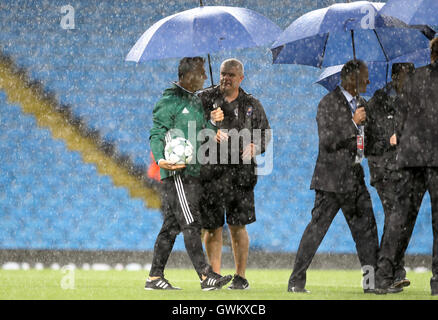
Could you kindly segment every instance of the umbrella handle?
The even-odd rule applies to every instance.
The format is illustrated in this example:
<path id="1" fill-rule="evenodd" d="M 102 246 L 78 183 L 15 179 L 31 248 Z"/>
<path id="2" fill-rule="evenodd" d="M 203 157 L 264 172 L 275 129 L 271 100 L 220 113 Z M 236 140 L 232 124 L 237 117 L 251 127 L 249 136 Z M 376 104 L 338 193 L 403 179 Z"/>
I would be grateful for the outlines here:
<path id="1" fill-rule="evenodd" d="M 354 37 L 354 30 L 350 30 L 351 32 L 352 45 L 353 53 L 353 58 L 355 62 L 356 60 L 356 51 Z"/>
<path id="2" fill-rule="evenodd" d="M 211 58 L 209 53 L 208 55 L 209 70 L 210 74 L 211 84 L 212 88 L 214 86 L 212 70 L 211 63 Z M 204 5 L 202 0 L 199 0 L 199 3 L 200 7 L 203 7 Z"/>
<path id="3" fill-rule="evenodd" d="M 208 58 L 209 70 L 211 82 L 211 86 L 213 87 L 214 85 L 213 76 L 211 63 L 211 59 L 210 54 L 208 54 Z"/>
<path id="4" fill-rule="evenodd" d="M 356 70 L 355 74 L 356 82 L 356 97 L 359 101 L 360 96 L 359 89 L 359 70 Z M 351 32 L 352 47 L 353 51 L 353 58 L 355 62 L 356 60 L 356 51 L 354 37 L 354 30 L 350 30 Z"/>
<path id="5" fill-rule="evenodd" d="M 220 106 L 215 102 L 213 105 L 213 110 L 215 110 L 219 108 Z M 219 130 L 220 128 L 220 124 L 221 126 L 222 121 L 218 121 L 216 122 L 216 126 Z"/>

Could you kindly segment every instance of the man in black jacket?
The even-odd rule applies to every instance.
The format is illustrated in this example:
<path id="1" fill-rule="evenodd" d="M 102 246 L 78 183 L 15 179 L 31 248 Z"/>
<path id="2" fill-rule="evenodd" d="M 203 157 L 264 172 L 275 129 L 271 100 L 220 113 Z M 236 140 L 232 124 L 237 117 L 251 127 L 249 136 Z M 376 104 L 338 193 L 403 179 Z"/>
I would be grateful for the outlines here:
<path id="1" fill-rule="evenodd" d="M 392 81 L 382 89 L 376 91 L 373 97 L 367 104 L 367 122 L 365 128 L 365 155 L 368 159 L 368 163 L 370 172 L 370 184 L 375 187 L 380 198 L 384 210 L 385 218 L 385 223 L 381 243 L 384 247 L 388 238 L 388 231 L 391 226 L 390 222 L 392 214 L 396 214 L 397 206 L 396 200 L 397 194 L 397 186 L 399 179 L 399 173 L 396 168 L 395 123 L 395 114 L 397 106 L 396 99 L 401 93 L 406 77 L 414 72 L 414 64 L 410 63 L 395 63 L 392 67 Z M 410 235 L 403 244 L 403 248 L 394 265 L 394 281 L 390 288 L 391 292 L 395 293 L 403 290 L 402 288 L 410 285 L 410 281 L 406 278 L 406 272 L 404 268 L 404 253 L 408 245 Z M 412 208 L 410 214 L 417 216 L 418 208 Z M 412 223 L 411 233 L 414 225 Z"/>
<path id="2" fill-rule="evenodd" d="M 319 143 L 319 152 L 310 188 L 315 190 L 315 201 L 311 220 L 305 230 L 300 242 L 293 269 L 288 285 L 288 292 L 309 292 L 305 289 L 306 279 L 306 272 L 318 248 L 338 211 L 342 209 L 354 240 L 361 265 L 364 269 L 371 270 L 375 267 L 378 247 L 377 229 L 370 196 L 364 181 L 364 172 L 361 164 L 363 141 L 363 125 L 366 119 L 366 113 L 364 107 L 365 102 L 362 98 L 357 102 L 357 96 L 361 93 L 366 92 L 366 88 L 369 83 L 368 76 L 368 69 L 365 63 L 359 60 L 346 62 L 341 72 L 341 85 L 322 99 L 318 107 L 317 116 Z M 373 289 L 372 284 L 368 287 L 364 287 L 364 292 L 368 292 Z"/>
<path id="3" fill-rule="evenodd" d="M 255 98 L 243 90 L 240 85 L 244 77 L 244 70 L 243 65 L 238 59 L 228 59 L 221 64 L 220 73 L 220 85 L 203 91 L 200 95 L 205 111 L 209 113 L 219 106 L 224 112 L 224 120 L 220 123 L 217 138 L 219 152 L 217 164 L 208 164 L 201 167 L 201 177 L 204 192 L 201 198 L 202 225 L 205 230 L 205 245 L 208 257 L 214 271 L 220 274 L 221 262 L 223 225 L 227 222 L 230 232 L 236 270 L 230 289 L 249 289 L 249 284 L 245 276 L 249 247 L 249 240 L 246 225 L 256 221 L 254 201 L 254 190 L 257 180 L 255 156 L 265 152 L 265 148 L 270 139 L 270 127 L 262 104 Z M 219 204 L 218 199 L 223 200 Z"/>
<path id="4" fill-rule="evenodd" d="M 386 293 L 392 281 L 393 269 L 404 243 L 409 236 L 415 222 L 416 216 L 409 215 L 411 206 L 419 206 L 427 190 L 430 196 L 432 209 L 433 250 L 432 265 L 432 277 L 430 282 L 432 295 L 438 295 L 438 125 L 438 38 L 431 40 L 431 64 L 416 70 L 414 74 L 407 79 L 401 97 L 396 115 L 397 160 L 397 165 L 400 169 L 400 180 L 397 201 L 400 207 L 397 214 L 388 222 L 391 226 L 386 247 L 382 246 L 380 250 L 376 275 L 377 288 L 376 293 Z"/>

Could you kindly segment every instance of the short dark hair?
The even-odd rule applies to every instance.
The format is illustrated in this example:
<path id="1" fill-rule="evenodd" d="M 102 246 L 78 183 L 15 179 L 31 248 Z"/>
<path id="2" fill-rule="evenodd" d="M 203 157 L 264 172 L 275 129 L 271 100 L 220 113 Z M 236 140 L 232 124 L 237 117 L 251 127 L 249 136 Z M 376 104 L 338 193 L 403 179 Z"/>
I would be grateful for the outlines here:
<path id="1" fill-rule="evenodd" d="M 186 73 L 191 71 L 197 64 L 201 62 L 203 64 L 205 63 L 205 59 L 202 57 L 199 56 L 195 57 L 184 57 L 184 58 L 180 60 L 178 68 L 178 76 L 180 80 Z"/>
<path id="2" fill-rule="evenodd" d="M 366 63 L 364 61 L 357 59 L 355 60 L 351 60 L 344 64 L 344 65 L 341 71 L 341 80 L 345 81 L 351 75 L 356 72 L 360 71 L 362 68 L 367 67 Z"/>
<path id="3" fill-rule="evenodd" d="M 415 67 L 413 63 L 394 63 L 392 66 L 392 76 L 393 78 L 397 76 L 403 71 L 404 71 L 409 74 L 413 73 L 415 69 Z"/>

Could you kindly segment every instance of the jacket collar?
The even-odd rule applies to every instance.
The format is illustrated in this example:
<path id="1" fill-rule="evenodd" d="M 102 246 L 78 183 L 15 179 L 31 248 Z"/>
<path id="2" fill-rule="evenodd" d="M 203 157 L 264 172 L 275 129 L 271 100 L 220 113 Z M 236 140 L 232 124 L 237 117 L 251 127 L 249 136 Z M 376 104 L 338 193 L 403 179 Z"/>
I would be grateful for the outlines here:
<path id="1" fill-rule="evenodd" d="M 355 98 L 352 95 L 341 86 L 339 86 L 340 90 L 346 99 L 348 103 L 352 103 L 350 102 Z"/>
<path id="2" fill-rule="evenodd" d="M 195 92 L 192 92 L 184 88 L 177 83 L 179 82 L 173 81 L 172 84 L 173 84 L 175 88 L 179 89 L 182 93 L 189 95 L 195 95 Z"/>
<path id="3" fill-rule="evenodd" d="M 220 85 L 215 85 L 217 86 L 209 87 L 203 90 L 207 90 L 211 88 L 214 90 L 216 96 L 221 96 L 223 98 L 222 92 L 220 90 Z M 240 86 L 239 89 L 239 93 L 236 99 L 236 100 L 240 100 L 243 97 L 247 95 L 248 95 Z"/>
<path id="4" fill-rule="evenodd" d="M 337 86 L 333 93 L 337 98 L 338 100 L 343 102 L 347 107 L 349 106 L 349 102 L 343 92 L 341 86 Z"/>

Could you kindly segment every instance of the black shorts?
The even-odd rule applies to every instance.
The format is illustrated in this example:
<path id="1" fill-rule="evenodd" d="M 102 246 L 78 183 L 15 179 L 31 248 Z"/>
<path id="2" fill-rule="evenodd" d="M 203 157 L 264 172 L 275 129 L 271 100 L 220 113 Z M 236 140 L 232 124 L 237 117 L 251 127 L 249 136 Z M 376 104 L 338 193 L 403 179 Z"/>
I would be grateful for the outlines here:
<path id="1" fill-rule="evenodd" d="M 202 181 L 203 192 L 202 192 L 200 204 L 202 227 L 210 230 L 222 227 L 225 223 L 225 215 L 227 224 L 233 226 L 240 226 L 252 223 L 256 221 L 254 198 L 254 188 L 238 186 L 233 182 L 233 177 L 227 169 L 220 177 L 207 181 Z"/>

